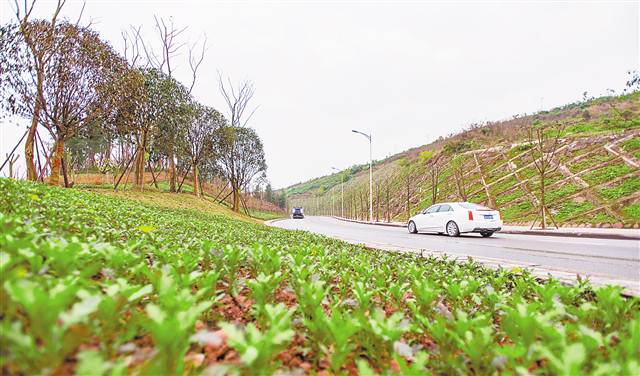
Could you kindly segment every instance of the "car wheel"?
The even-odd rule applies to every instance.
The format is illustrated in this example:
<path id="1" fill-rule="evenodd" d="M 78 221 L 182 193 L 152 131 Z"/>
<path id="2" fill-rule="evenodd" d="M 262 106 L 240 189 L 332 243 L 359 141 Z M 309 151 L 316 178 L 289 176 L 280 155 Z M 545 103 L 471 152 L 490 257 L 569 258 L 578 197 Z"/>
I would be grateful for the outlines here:
<path id="1" fill-rule="evenodd" d="M 446 228 L 447 235 L 451 237 L 456 237 L 460 235 L 459 229 L 457 225 L 454 221 L 451 221 L 447 223 Z"/>
<path id="2" fill-rule="evenodd" d="M 482 231 L 481 236 L 486 238 L 487 237 L 491 237 L 493 234 L 493 232 L 483 232 Z"/>
<path id="3" fill-rule="evenodd" d="M 415 223 L 412 221 L 410 221 L 408 225 L 408 230 L 409 232 L 414 234 L 418 232 Z"/>

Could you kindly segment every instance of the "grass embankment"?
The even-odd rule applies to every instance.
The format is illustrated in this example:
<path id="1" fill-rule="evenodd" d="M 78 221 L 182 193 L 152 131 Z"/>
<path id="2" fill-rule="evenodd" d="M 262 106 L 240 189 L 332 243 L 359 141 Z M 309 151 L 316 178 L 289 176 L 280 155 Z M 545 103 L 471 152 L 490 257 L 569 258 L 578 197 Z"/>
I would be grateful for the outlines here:
<path id="1" fill-rule="evenodd" d="M 248 222 L 255 223 L 262 223 L 262 219 L 257 216 L 253 218 L 241 213 L 237 213 L 226 206 L 219 204 L 209 197 L 205 196 L 199 198 L 194 195 L 186 193 L 174 193 L 151 190 L 140 191 L 136 190 L 118 190 L 98 188 L 85 189 L 85 190 L 111 196 L 134 200 L 153 206 L 175 209 L 189 209 L 213 215 L 217 215 Z"/>
<path id="2" fill-rule="evenodd" d="M 114 190 L 112 184 L 79 184 L 76 188 L 88 191 L 102 193 L 119 197 L 128 198 L 154 205 L 171 208 L 191 208 L 211 213 L 224 215 L 235 219 L 244 220 L 255 223 L 260 223 L 263 221 L 284 217 L 285 213 L 253 209 L 249 209 L 249 215 L 243 210 L 239 213 L 233 212 L 230 206 L 224 201 L 222 205 L 206 192 L 202 197 L 198 198 L 193 195 L 193 189 L 191 185 L 184 184 L 182 188 L 182 193 L 173 193 L 169 192 L 169 185 L 165 182 L 160 182 L 158 190 L 151 184 L 147 184 L 144 191 L 139 191 L 132 186 L 122 189 Z"/>
<path id="3" fill-rule="evenodd" d="M 525 272 L 486 269 L 471 261 L 461 264 L 452 261 L 375 251 L 299 231 L 288 231 L 240 221 L 212 211 L 159 206 L 146 195 L 129 197 L 146 203 L 108 195 L 0 179 L 0 313 L 2 320 L 0 359 L 3 374 L 89 373 L 94 374 L 177 374 L 219 371 L 246 374 L 269 374 L 279 369 L 312 373 L 325 369 L 333 373 L 355 372 L 466 374 L 522 373 L 547 374 L 639 374 L 640 300 L 621 298 L 619 288 L 609 287 L 592 290 L 586 283 L 566 287 L 553 280 L 540 283 Z"/>

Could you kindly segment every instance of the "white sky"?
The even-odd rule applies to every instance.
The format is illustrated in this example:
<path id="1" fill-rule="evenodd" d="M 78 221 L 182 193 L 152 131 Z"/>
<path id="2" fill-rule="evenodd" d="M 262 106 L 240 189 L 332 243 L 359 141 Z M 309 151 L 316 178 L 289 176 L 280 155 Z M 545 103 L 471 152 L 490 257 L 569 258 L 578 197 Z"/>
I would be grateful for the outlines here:
<path id="1" fill-rule="evenodd" d="M 639 2 L 560 3 L 542 2 L 361 2 L 350 1 L 280 2 L 132 1 L 113 1 L 88 0 L 83 19 L 92 19 L 96 30 L 121 51 L 121 31 L 131 25 L 142 25 L 147 39 L 153 38 L 153 15 L 173 18 L 176 25 L 190 27 L 186 33 L 193 41 L 206 32 L 209 49 L 194 91 L 197 100 L 226 112 L 217 85 L 217 71 L 223 71 L 235 80 L 248 79 L 254 82 L 256 92 L 254 103 L 260 106 L 249 125 L 256 129 L 264 142 L 270 181 L 277 188 L 330 173 L 332 166 L 343 168 L 368 161 L 368 144 L 362 136 L 351 133 L 351 128 L 373 133 L 373 158 L 380 159 L 459 130 L 472 122 L 504 119 L 512 115 L 561 105 L 581 98 L 584 90 L 593 95 L 606 94 L 607 89 L 622 90 L 629 71 L 639 66 Z M 2 119 L 0 153 L 3 158 L 25 131 Z M 62 14 L 75 20 L 83 3 L 69 0 Z M 0 0 L 0 21 L 12 20 L 12 1 Z M 54 2 L 42 1 L 36 5 L 37 16 L 47 17 Z M 178 78 L 188 84 L 186 56 L 181 56 Z"/>

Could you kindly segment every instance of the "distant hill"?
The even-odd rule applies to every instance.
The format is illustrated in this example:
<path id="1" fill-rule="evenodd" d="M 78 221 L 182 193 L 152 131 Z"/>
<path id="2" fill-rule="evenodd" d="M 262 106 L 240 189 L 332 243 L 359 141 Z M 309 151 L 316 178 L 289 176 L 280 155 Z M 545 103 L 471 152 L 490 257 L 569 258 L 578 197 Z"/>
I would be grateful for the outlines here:
<path id="1" fill-rule="evenodd" d="M 529 142 L 529 130 L 533 122 L 562 130 L 558 153 L 552 161 L 554 172 L 545 179 L 547 205 L 559 225 L 639 227 L 640 217 L 640 92 L 635 92 L 627 95 L 603 97 L 575 103 L 526 116 L 515 116 L 511 119 L 472 126 L 460 133 L 395 155 L 374 164 L 374 216 L 380 220 L 403 220 L 432 203 L 432 185 L 427 157 L 439 158 L 441 171 L 438 181 L 437 202 L 465 199 L 500 209 L 506 222 L 524 224 L 535 220 L 539 211 L 539 178 L 533 163 L 534 153 Z M 308 213 L 340 214 L 340 181 L 343 174 L 345 182 L 345 217 L 366 218 L 368 214 L 368 165 L 359 165 L 343 171 L 314 179 L 285 188 L 291 205 L 305 206 Z"/>

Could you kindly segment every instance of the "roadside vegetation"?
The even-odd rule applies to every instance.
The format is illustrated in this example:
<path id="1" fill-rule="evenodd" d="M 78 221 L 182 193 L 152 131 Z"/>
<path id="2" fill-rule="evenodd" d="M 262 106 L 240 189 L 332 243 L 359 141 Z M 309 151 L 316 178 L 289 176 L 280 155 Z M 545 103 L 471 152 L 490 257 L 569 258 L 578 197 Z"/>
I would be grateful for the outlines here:
<path id="1" fill-rule="evenodd" d="M 639 228 L 640 224 L 633 208 L 640 203 L 640 168 L 640 91 L 632 85 L 628 94 L 591 99 L 585 97 L 584 101 L 528 116 L 516 116 L 509 120 L 472 125 L 465 131 L 377 162 L 374 167 L 373 196 L 374 221 L 403 221 L 435 202 L 456 201 L 471 201 L 499 209 L 507 224 L 540 224 L 543 206 L 547 225 L 555 223 L 565 226 L 609 226 Z M 340 177 L 344 177 L 345 217 L 368 220 L 368 174 L 351 169 L 286 188 L 292 205 L 308 207 L 308 213 L 335 214 L 340 206 Z"/>
<path id="2" fill-rule="evenodd" d="M 188 192 L 198 197 L 211 196 L 220 203 L 227 203 L 235 213 L 255 211 L 261 217 L 270 216 L 265 211 L 280 213 L 285 209 L 286 201 L 267 196 L 266 165 L 262 141 L 249 122 L 256 108 L 253 101 L 255 88 L 249 80 L 237 83 L 218 73 L 218 90 L 225 104 L 225 109 L 217 109 L 200 102 L 192 93 L 201 75 L 207 49 L 206 37 L 195 38 L 186 27 L 180 27 L 170 18 L 154 17 L 155 24 L 149 29 L 133 25 L 122 32 L 123 49 L 118 52 L 80 16 L 72 21 L 61 15 L 66 1 L 60 0 L 45 19 L 33 18 L 42 6 L 34 1 L 16 2 L 11 10 L 16 13 L 14 20 L 0 26 L 0 119 L 28 119 L 29 126 L 0 167 L 10 177 L 21 177 L 14 168 L 19 154 L 24 156 L 26 179 L 67 187 L 79 186 L 97 188 L 109 186 L 113 189 L 133 188 L 141 192 L 150 187 L 171 193 Z M 268 201 L 272 205 L 264 205 L 256 200 Z"/>
<path id="3" fill-rule="evenodd" d="M 568 287 L 553 279 L 539 281 L 523 270 L 489 270 L 472 261 L 463 262 L 372 250 L 304 232 L 283 230 L 236 220 L 225 213 L 197 208 L 168 207 L 147 199 L 50 187 L 42 184 L 0 179 L 0 283 L 2 326 L 0 364 L 3 374 L 56 374 L 88 372 L 95 375 L 212 373 L 269 374 L 278 370 L 309 373 L 324 370 L 334 373 L 388 374 L 432 372 L 442 374 L 532 373 L 537 374 L 638 374 L 640 370 L 640 300 L 621 297 L 619 287 L 592 288 L 585 280 Z"/>

